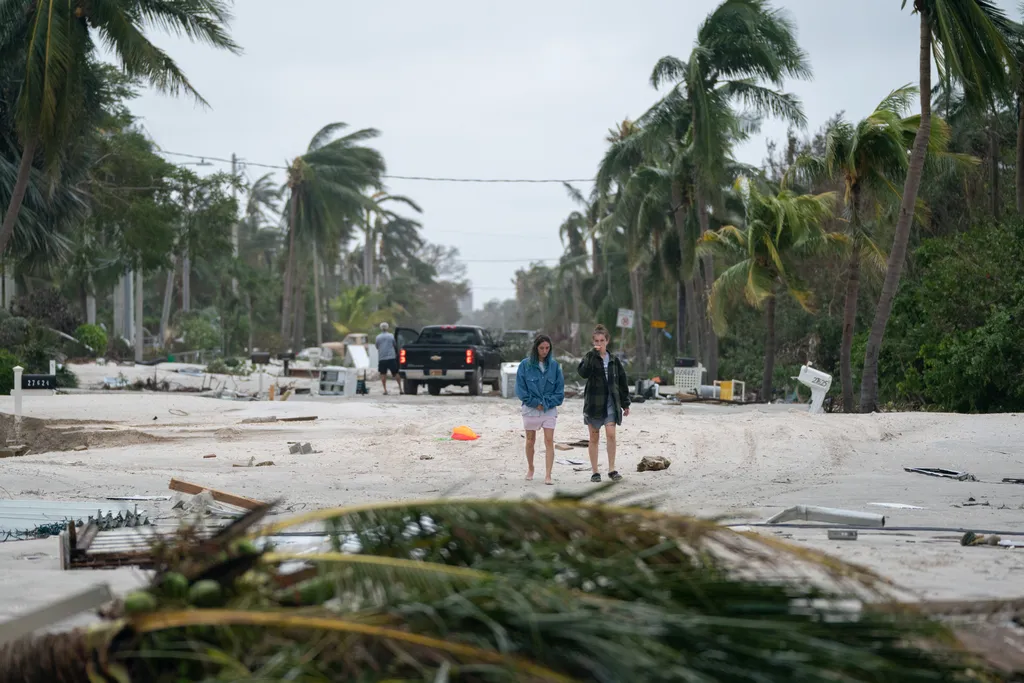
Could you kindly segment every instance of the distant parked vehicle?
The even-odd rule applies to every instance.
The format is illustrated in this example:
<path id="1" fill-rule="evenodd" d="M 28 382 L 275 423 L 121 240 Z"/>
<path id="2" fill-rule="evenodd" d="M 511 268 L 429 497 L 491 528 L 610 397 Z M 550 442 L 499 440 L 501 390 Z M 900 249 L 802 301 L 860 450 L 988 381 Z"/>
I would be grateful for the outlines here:
<path id="1" fill-rule="evenodd" d="M 538 333 L 538 330 L 505 330 L 501 336 L 501 342 L 506 345 L 525 344 L 532 343 Z"/>
<path id="2" fill-rule="evenodd" d="M 475 326 L 442 325 L 425 327 L 413 341 L 407 342 L 406 330 L 400 327 L 396 334 L 399 344 L 400 375 L 404 381 L 403 389 L 406 394 L 415 395 L 421 385 L 425 384 L 430 394 L 437 396 L 445 386 L 467 386 L 471 396 L 481 395 L 484 384 L 492 386 L 496 391 L 500 389 L 500 355 L 499 346 L 485 329 Z"/>

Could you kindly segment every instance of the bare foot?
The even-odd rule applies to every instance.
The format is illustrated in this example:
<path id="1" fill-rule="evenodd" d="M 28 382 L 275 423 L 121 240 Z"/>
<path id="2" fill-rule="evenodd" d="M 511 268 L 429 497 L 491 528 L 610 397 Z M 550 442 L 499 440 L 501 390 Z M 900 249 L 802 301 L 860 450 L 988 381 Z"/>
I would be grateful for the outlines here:
<path id="1" fill-rule="evenodd" d="M 534 477 L 534 470 L 530 469 L 527 474 L 526 476 L 526 480 L 528 481 L 532 481 Z"/>
<path id="2" fill-rule="evenodd" d="M 548 485 L 552 485 L 554 484 L 553 480 L 551 476 L 546 477 L 544 484 Z"/>

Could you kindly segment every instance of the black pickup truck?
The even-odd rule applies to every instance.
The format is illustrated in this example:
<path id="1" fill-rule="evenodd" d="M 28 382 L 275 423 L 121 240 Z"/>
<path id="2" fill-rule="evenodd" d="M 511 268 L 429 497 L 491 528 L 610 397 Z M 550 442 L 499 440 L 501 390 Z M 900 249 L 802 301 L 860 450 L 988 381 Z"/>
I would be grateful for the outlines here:
<path id="1" fill-rule="evenodd" d="M 422 384 L 426 385 L 431 395 L 438 395 L 444 386 L 467 386 L 471 396 L 481 395 L 485 383 L 498 390 L 500 386 L 500 367 L 501 357 L 499 346 L 484 328 L 473 326 L 440 325 L 424 327 L 414 341 L 410 342 L 399 338 L 399 355 L 400 373 L 404 384 L 403 389 L 406 394 L 415 395 Z"/>

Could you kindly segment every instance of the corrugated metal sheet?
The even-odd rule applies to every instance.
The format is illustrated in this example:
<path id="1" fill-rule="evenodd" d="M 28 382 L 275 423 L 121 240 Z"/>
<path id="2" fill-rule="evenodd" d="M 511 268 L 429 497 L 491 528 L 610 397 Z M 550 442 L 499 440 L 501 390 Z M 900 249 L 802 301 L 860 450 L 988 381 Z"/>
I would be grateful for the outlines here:
<path id="1" fill-rule="evenodd" d="M 73 521 L 77 526 L 95 522 L 103 529 L 113 529 L 123 527 L 132 527 L 150 524 L 145 510 L 139 509 L 137 504 L 105 501 L 99 502 L 72 502 L 37 500 L 0 500 L 0 536 L 22 534 L 46 525 L 61 524 L 65 525 Z"/>

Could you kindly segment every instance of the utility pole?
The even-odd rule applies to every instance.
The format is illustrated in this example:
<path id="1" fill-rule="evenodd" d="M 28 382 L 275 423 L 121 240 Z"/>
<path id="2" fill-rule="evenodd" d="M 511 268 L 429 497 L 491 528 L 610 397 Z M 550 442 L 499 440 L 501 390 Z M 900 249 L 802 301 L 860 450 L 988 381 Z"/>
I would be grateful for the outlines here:
<path id="1" fill-rule="evenodd" d="M 236 216 L 232 226 L 232 235 L 233 257 L 237 260 L 239 256 L 239 224 L 238 215 L 236 209 Z M 232 185 L 232 196 L 237 201 L 237 186 L 238 174 L 237 170 L 238 162 L 236 154 L 232 153 L 231 159 Z M 236 277 L 232 277 L 232 292 L 236 297 L 238 293 L 238 281 Z"/>

